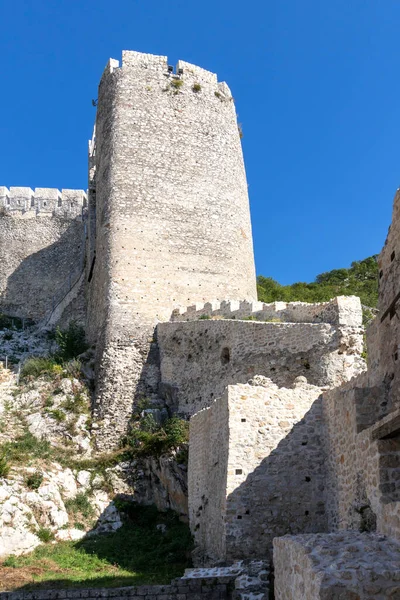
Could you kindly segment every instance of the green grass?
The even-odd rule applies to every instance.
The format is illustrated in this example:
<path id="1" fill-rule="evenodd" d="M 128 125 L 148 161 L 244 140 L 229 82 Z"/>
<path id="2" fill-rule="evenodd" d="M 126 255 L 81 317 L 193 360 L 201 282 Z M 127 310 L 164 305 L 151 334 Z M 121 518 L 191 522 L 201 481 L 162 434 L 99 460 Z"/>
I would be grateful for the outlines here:
<path id="1" fill-rule="evenodd" d="M 69 499 L 65 501 L 65 505 L 67 512 L 73 515 L 81 515 L 85 518 L 89 518 L 94 516 L 94 510 L 92 506 L 86 493 L 80 492 L 73 498 Z"/>
<path id="2" fill-rule="evenodd" d="M 66 542 L 39 546 L 35 551 L 28 555 L 8 559 L 2 564 L 12 570 L 14 584 L 13 589 L 22 589 L 26 590 L 95 587 L 113 587 L 133 585 L 169 583 L 171 579 L 181 576 L 185 568 L 190 566 L 189 556 L 193 543 L 187 525 L 181 523 L 173 512 L 159 513 L 155 507 L 146 507 L 126 504 L 126 524 L 115 533 L 86 539 L 76 542 Z M 165 523 L 168 528 L 164 534 L 156 529 L 158 523 Z M 0 581 L 10 579 L 4 573 Z M 21 581 L 18 585 L 18 573 L 21 573 Z"/>

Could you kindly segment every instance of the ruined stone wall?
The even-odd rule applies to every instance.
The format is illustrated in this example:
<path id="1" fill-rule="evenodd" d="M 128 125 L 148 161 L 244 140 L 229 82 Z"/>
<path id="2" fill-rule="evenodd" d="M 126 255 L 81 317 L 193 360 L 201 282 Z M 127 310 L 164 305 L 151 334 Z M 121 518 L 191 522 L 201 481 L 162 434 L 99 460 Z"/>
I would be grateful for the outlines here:
<path id="1" fill-rule="evenodd" d="M 267 376 L 280 386 L 291 386 L 295 378 L 302 375 L 313 385 L 332 387 L 348 380 L 364 368 L 364 362 L 361 358 L 362 344 L 361 309 L 359 304 L 359 326 L 336 326 L 319 323 L 279 323 L 225 320 L 201 320 L 190 322 L 162 323 L 157 326 L 157 336 L 160 352 L 161 376 L 161 391 L 167 403 L 173 410 L 190 415 L 205 407 L 222 394 L 227 385 L 246 382 L 256 374 Z"/>
<path id="2" fill-rule="evenodd" d="M 400 520 L 398 514 L 398 502 L 400 498 L 400 485 L 398 481 L 398 474 L 400 467 L 400 409 L 381 418 L 376 412 L 384 396 L 384 387 L 369 387 L 367 376 L 365 375 L 341 387 L 324 393 L 323 406 L 327 430 L 326 447 L 328 472 L 326 500 L 330 526 L 330 530 L 349 529 L 361 531 L 376 531 L 400 539 Z"/>
<path id="3" fill-rule="evenodd" d="M 212 403 L 210 407 L 194 415 L 190 422 L 190 440 L 188 474 L 189 510 L 189 520 L 192 532 L 195 536 L 197 560 L 201 563 L 212 564 L 213 560 L 220 560 L 226 558 L 226 496 L 228 472 L 229 432 L 230 431 L 228 394 L 226 392 L 221 399 Z"/>
<path id="4" fill-rule="evenodd" d="M 50 314 L 54 306 L 61 300 L 82 270 L 84 255 L 84 224 L 82 220 L 82 211 L 85 195 L 83 191 L 63 190 L 62 194 L 57 190 L 37 188 L 34 194 L 26 191 L 31 188 L 0 188 L 0 206 L 4 206 L 0 214 L 0 312 L 40 321 Z M 65 204 L 61 207 L 55 206 L 56 198 Z"/>
<path id="5" fill-rule="evenodd" d="M 320 396 L 321 390 L 299 379 L 293 389 L 279 388 L 270 381 L 264 379 L 264 386 L 243 385 L 229 386 L 223 396 L 206 409 L 193 416 L 190 423 L 189 486 L 189 507 L 190 523 L 197 549 L 197 560 L 207 561 L 270 556 L 273 537 L 287 533 L 327 531 L 327 522 L 324 504 L 325 467 L 324 462 L 322 417 Z"/>
<path id="6" fill-rule="evenodd" d="M 338 534 L 286 536 L 274 539 L 274 557 L 275 575 L 274 596 L 276 600 L 380 600 L 384 598 L 400 598 L 400 546 L 380 536 L 350 532 L 342 532 Z"/>
<path id="7" fill-rule="evenodd" d="M 137 393 L 156 396 L 156 368 L 149 354 L 154 324 L 159 320 L 168 319 L 174 307 L 211 298 L 256 299 L 256 287 L 247 186 L 233 100 L 227 84 L 218 83 L 216 75 L 180 60 L 177 69 L 183 69 L 183 75 L 169 74 L 166 57 L 124 51 L 121 68 L 117 61 L 110 61 L 100 83 L 96 124 L 95 157 L 95 184 L 96 206 L 90 215 L 96 218 L 96 245 L 96 260 L 90 277 L 88 333 L 91 341 L 97 340 L 99 381 L 96 410 L 99 446 L 109 446 L 109 440 L 125 429 Z M 150 382 L 145 370 L 151 370 Z"/>

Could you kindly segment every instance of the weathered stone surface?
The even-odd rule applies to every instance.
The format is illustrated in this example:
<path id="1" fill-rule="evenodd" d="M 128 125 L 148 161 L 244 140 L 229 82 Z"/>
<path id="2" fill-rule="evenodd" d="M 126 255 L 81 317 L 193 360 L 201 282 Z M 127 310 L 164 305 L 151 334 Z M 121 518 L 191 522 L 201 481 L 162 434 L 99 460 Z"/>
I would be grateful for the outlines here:
<path id="1" fill-rule="evenodd" d="M 356 600 L 379 600 L 398 596 L 400 575 L 400 545 L 382 536 L 352 532 L 341 532 L 328 534 L 287 536 L 274 539 L 275 588 L 274 588 L 276 600 Z"/>
<path id="2" fill-rule="evenodd" d="M 322 420 L 321 389 L 298 380 L 294 389 L 280 388 L 271 382 L 269 386 L 239 385 L 228 387 L 225 393 L 208 408 L 193 416 L 190 423 L 189 482 L 189 508 L 190 524 L 197 548 L 195 556 L 196 563 L 239 558 L 251 558 L 270 555 L 273 537 L 289 532 L 327 531 L 324 496 L 326 475 L 323 439 L 324 433 Z"/>

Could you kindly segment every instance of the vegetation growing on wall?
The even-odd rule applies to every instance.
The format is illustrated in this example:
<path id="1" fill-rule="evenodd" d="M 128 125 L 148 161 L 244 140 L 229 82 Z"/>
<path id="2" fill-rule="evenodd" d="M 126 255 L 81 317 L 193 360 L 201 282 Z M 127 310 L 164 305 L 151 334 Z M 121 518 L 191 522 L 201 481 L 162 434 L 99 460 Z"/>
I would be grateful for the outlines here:
<path id="1" fill-rule="evenodd" d="M 377 254 L 363 260 L 353 262 L 349 269 L 337 269 L 318 275 L 313 283 L 298 282 L 290 285 L 282 285 L 270 277 L 257 276 L 258 299 L 263 302 L 285 301 L 287 302 L 300 301 L 313 303 L 327 301 L 339 295 L 354 295 L 359 296 L 363 305 L 373 308 L 377 306 L 378 298 L 378 273 Z"/>

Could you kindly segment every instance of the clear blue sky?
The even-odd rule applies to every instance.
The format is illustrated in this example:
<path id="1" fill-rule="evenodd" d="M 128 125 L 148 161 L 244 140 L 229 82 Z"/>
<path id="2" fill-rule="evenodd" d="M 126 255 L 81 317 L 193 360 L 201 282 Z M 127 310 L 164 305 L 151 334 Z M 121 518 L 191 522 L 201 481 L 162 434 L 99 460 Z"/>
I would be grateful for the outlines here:
<path id="1" fill-rule="evenodd" d="M 243 144 L 251 201 L 257 272 L 285 283 L 312 280 L 320 272 L 349 265 L 353 261 L 381 251 L 390 221 L 393 194 L 400 183 L 399 145 L 400 123 L 400 0 L 116 0 L 3 0 L 0 6 L 0 52 L 1 60 L 0 113 L 0 185 L 14 186 L 87 188 L 86 153 L 95 113 L 90 100 L 96 97 L 99 78 L 109 57 L 120 59 L 122 48 L 167 55 L 172 64 L 180 58 L 218 73 L 231 86 L 244 133 Z"/>

